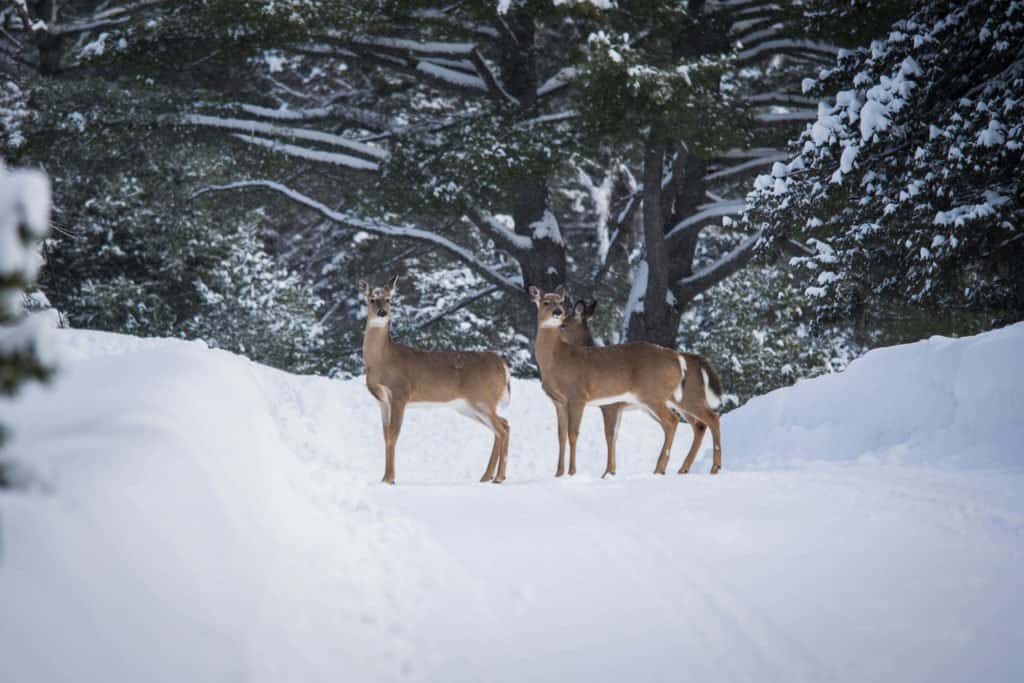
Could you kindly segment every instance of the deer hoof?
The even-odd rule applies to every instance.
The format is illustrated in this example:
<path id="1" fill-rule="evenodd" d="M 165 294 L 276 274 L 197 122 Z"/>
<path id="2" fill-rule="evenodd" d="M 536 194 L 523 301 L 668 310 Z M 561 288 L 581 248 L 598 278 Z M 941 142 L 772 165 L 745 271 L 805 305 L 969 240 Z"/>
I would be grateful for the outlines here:
<path id="1" fill-rule="evenodd" d="M 602 475 L 602 479 L 604 479 L 610 476 L 614 477 L 616 473 L 614 471 L 606 470 L 604 474 Z"/>
<path id="2" fill-rule="evenodd" d="M 555 476 L 556 478 L 561 477 L 563 476 L 564 472 L 565 471 L 560 469 L 556 471 Z"/>
<path id="3" fill-rule="evenodd" d="M 678 474 L 682 475 L 687 474 L 689 473 L 689 469 L 684 467 L 679 470 L 678 469 Z"/>
<path id="4" fill-rule="evenodd" d="M 389 479 L 385 477 L 381 482 L 392 486 L 396 485 L 394 479 Z"/>
<path id="5" fill-rule="evenodd" d="M 713 465 L 709 473 L 713 475 L 716 474 L 720 471 L 721 467 L 720 465 Z"/>
<path id="6" fill-rule="evenodd" d="M 480 481 L 481 483 L 485 483 L 489 482 L 493 480 L 491 476 L 486 474 L 481 477 Z"/>
<path id="7" fill-rule="evenodd" d="M 497 478 L 497 477 L 492 480 L 493 485 L 494 484 L 500 484 L 506 479 L 502 478 Z"/>

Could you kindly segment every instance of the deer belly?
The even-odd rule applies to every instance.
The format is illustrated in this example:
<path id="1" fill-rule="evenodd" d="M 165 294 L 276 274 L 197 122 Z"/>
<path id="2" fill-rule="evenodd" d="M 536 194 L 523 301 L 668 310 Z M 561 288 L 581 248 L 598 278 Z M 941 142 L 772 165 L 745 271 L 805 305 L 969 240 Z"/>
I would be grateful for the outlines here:
<path id="1" fill-rule="evenodd" d="M 620 394 L 592 399 L 587 402 L 587 406 L 601 406 L 619 403 L 635 404 L 639 403 L 637 396 L 631 392 L 626 392 Z"/>
<path id="2" fill-rule="evenodd" d="M 470 418 L 487 424 L 483 412 L 474 406 L 469 401 L 460 398 L 448 401 L 419 401 L 407 403 L 407 408 L 411 409 L 430 408 L 448 408 Z"/>

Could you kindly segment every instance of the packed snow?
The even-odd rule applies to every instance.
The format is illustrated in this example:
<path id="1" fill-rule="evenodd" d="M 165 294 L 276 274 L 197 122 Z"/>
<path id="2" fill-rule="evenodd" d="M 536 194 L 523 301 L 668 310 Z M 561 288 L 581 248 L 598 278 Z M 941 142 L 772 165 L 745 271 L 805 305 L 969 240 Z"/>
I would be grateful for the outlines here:
<path id="1" fill-rule="evenodd" d="M 536 381 L 513 381 L 509 480 L 500 486 L 477 483 L 490 453 L 491 434 L 452 411 L 410 411 L 398 444 L 397 487 L 382 486 L 383 448 L 378 409 L 362 383 L 286 374 L 198 343 L 60 329 L 52 334 L 63 368 L 50 387 L 31 386 L 0 407 L 0 421 L 15 429 L 2 457 L 12 464 L 21 488 L 0 493 L 0 653 L 4 681 L 614 681 L 1024 681 L 1024 459 L 1023 324 L 960 341 L 941 338 L 871 352 L 845 370 L 754 399 L 723 418 L 724 473 L 711 477 L 705 451 L 691 475 L 652 476 L 661 430 L 640 412 L 628 412 L 621 425 L 617 479 L 600 480 L 605 454 L 599 413 L 587 411 L 580 443 L 580 475 L 555 480 L 555 413 Z M 673 473 L 690 443 L 683 427 L 673 448 Z"/>

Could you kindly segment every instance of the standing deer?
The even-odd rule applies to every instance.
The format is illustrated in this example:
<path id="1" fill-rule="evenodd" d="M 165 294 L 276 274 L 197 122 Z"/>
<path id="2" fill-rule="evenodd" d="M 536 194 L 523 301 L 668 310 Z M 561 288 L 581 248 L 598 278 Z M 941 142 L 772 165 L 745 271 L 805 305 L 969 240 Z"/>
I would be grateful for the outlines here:
<path id="1" fill-rule="evenodd" d="M 546 294 L 531 286 L 530 295 L 538 310 L 538 323 L 535 353 L 541 369 L 543 389 L 555 403 L 559 429 L 559 460 L 556 477 L 564 473 L 564 449 L 567 436 L 570 444 L 570 475 L 575 471 L 575 448 L 583 411 L 586 405 L 610 406 L 625 404 L 643 408 L 660 424 L 664 433 L 664 442 L 655 467 L 655 474 L 665 474 L 676 428 L 680 419 L 688 419 L 694 426 L 694 441 L 679 474 L 688 473 L 707 428 L 711 428 L 714 444 L 713 475 L 721 469 L 721 447 L 718 415 L 713 411 L 720 403 L 721 386 L 716 373 L 707 361 L 695 354 L 682 354 L 653 344 L 633 343 L 603 347 L 575 345 L 563 338 L 563 334 L 594 343 L 588 329 L 584 336 L 572 322 L 569 330 L 562 331 L 567 318 L 564 287 Z M 606 474 L 614 474 L 614 437 L 624 405 L 606 415 L 606 438 L 609 444 L 609 462 Z M 582 323 L 586 308 L 578 303 L 573 312 L 579 311 Z"/>
<path id="2" fill-rule="evenodd" d="M 367 387 L 379 403 L 382 417 L 386 460 L 383 482 L 395 484 L 395 447 L 401 428 L 406 407 L 410 404 L 449 405 L 459 412 L 481 423 L 493 432 L 494 438 L 490 459 L 481 481 L 499 483 L 505 479 L 510 429 L 508 421 L 497 414 L 498 408 L 507 406 L 510 399 L 510 373 L 507 365 L 497 354 L 488 352 L 442 351 L 427 351 L 403 346 L 392 341 L 389 333 L 391 303 L 397 284 L 397 276 L 388 286 L 372 288 L 361 279 L 358 287 L 367 300 L 367 319 L 363 347 Z"/>

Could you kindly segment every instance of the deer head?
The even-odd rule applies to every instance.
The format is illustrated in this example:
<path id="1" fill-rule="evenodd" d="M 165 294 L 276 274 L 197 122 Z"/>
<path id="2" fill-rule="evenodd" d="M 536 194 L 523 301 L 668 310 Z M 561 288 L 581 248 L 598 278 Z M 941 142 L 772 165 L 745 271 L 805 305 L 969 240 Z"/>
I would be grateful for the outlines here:
<path id="1" fill-rule="evenodd" d="M 562 337 L 567 343 L 588 346 L 593 346 L 594 342 L 589 323 L 594 314 L 597 304 L 596 299 L 588 303 L 582 299 L 575 302 L 571 309 L 571 314 L 565 318 L 561 330 Z"/>
<path id="2" fill-rule="evenodd" d="M 392 299 L 397 287 L 398 276 L 395 276 L 389 285 L 381 287 L 372 287 L 364 280 L 359 280 L 359 289 L 362 295 L 366 297 L 367 303 L 367 327 L 385 327 L 390 319 L 390 311 Z"/>
<path id="3" fill-rule="evenodd" d="M 538 308 L 538 326 L 544 328 L 559 328 L 566 317 L 566 308 L 565 304 L 566 292 L 564 286 L 560 286 L 550 293 L 546 293 L 532 285 L 529 289 L 530 298 Z"/>

